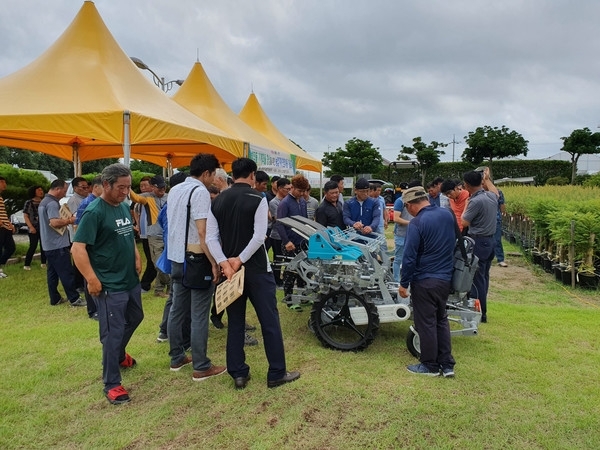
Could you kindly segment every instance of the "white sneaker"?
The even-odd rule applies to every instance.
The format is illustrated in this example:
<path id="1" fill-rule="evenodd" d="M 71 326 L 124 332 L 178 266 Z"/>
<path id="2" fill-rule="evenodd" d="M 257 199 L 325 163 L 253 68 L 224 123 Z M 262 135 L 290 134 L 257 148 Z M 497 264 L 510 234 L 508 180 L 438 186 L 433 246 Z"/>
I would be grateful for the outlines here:
<path id="1" fill-rule="evenodd" d="M 0 278 L 6 278 L 9 276 L 5 274 L 1 268 L 0 271 Z"/>
<path id="2" fill-rule="evenodd" d="M 29 266 L 24 266 L 23 269 L 27 271 L 30 271 L 31 269 L 31 267 Z"/>

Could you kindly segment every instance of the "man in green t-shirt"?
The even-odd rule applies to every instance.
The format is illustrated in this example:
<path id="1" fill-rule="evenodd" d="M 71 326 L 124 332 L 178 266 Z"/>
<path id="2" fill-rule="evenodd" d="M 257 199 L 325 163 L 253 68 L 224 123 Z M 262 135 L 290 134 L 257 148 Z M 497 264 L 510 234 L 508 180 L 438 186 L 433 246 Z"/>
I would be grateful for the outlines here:
<path id="1" fill-rule="evenodd" d="M 125 351 L 130 339 L 143 318 L 139 277 L 141 270 L 141 261 L 135 242 L 130 209 L 124 202 L 131 188 L 131 171 L 122 164 L 112 164 L 102 171 L 103 192 L 100 198 L 88 206 L 83 214 L 75 235 L 72 250 L 74 261 L 86 280 L 89 293 L 97 304 L 100 330 L 100 340 L 103 346 L 102 356 L 104 391 L 107 398 L 112 404 L 122 404 L 130 401 L 128 393 L 121 385 L 120 369 L 133 367 L 137 362 Z"/>

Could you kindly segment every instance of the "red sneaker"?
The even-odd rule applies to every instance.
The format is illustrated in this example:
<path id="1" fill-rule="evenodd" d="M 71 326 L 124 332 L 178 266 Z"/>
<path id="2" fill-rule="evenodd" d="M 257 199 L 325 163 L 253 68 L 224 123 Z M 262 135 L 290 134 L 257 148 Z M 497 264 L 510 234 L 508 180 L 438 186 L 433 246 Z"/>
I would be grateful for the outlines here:
<path id="1" fill-rule="evenodd" d="M 131 357 L 127 352 L 124 360 L 119 363 L 121 364 L 119 364 L 121 368 L 132 368 L 137 364 L 135 359 Z"/>
<path id="2" fill-rule="evenodd" d="M 125 403 L 130 402 L 130 398 L 127 391 L 121 386 L 116 387 L 111 389 L 107 392 L 105 394 L 106 397 L 111 404 L 116 405 Z"/>

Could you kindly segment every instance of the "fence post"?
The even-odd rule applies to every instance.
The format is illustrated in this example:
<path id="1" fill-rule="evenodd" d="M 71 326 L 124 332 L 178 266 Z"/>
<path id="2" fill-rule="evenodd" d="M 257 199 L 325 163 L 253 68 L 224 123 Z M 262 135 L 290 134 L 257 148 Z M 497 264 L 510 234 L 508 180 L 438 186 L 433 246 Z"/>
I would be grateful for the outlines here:
<path id="1" fill-rule="evenodd" d="M 576 279 L 576 275 L 575 260 L 574 262 L 575 256 L 575 244 L 574 246 L 575 238 L 575 221 L 572 219 L 570 228 L 571 242 L 569 248 L 569 262 L 571 266 L 571 287 L 575 289 Z"/>

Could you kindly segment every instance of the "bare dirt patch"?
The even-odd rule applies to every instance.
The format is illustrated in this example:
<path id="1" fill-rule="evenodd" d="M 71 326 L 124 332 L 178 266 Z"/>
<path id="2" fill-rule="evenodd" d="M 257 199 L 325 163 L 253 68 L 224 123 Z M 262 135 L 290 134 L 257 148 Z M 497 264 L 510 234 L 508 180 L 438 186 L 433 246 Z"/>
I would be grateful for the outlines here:
<path id="1" fill-rule="evenodd" d="M 527 259 L 522 256 L 513 256 L 506 259 L 508 267 L 499 267 L 495 259 L 492 265 L 490 272 L 490 292 L 496 287 L 505 288 L 509 286 L 515 290 L 524 290 L 531 287 L 532 283 L 536 283 L 543 284 L 544 280 L 533 275 L 533 268 Z"/>

